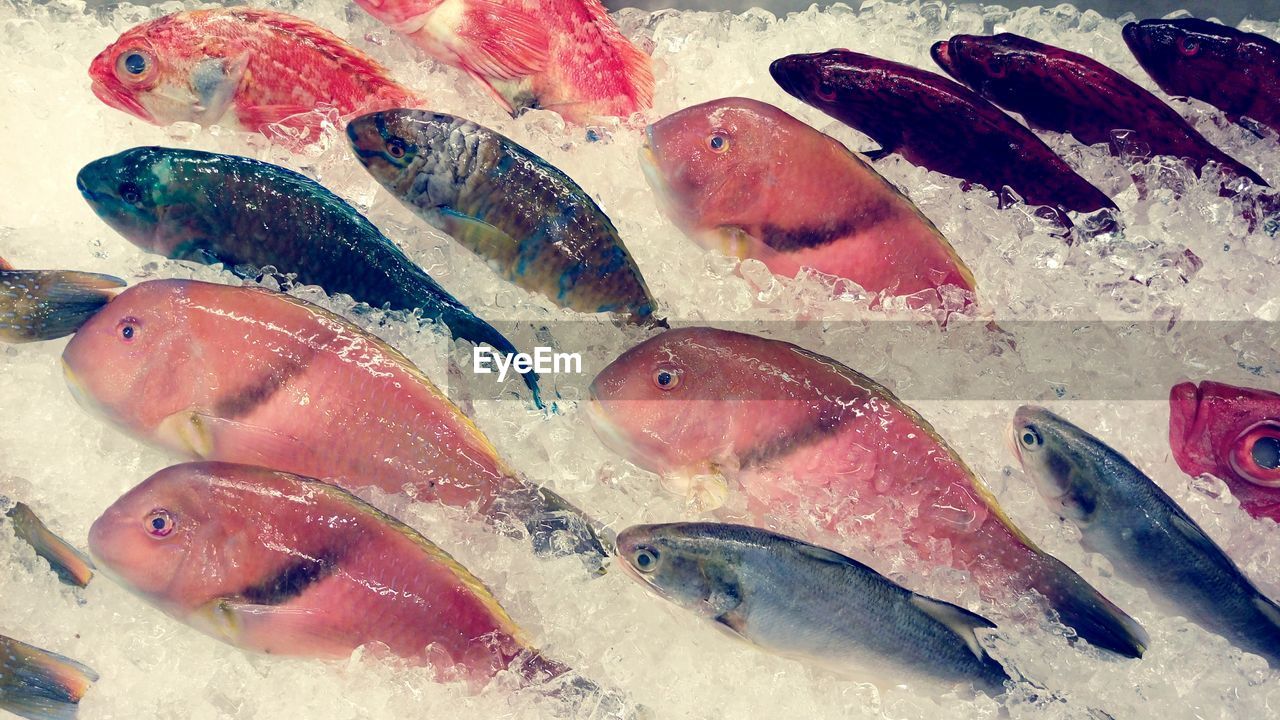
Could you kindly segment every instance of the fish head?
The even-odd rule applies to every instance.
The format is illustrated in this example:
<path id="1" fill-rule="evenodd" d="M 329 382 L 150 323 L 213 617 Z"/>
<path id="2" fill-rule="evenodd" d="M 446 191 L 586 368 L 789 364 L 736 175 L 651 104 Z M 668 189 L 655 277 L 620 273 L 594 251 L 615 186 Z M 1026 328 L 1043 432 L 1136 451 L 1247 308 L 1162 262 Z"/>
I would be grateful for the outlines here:
<path id="1" fill-rule="evenodd" d="M 1202 95 L 1220 83 L 1235 69 L 1238 53 L 1246 51 L 1250 43 L 1242 42 L 1242 34 L 1238 30 L 1195 18 L 1184 18 L 1172 20 L 1151 19 L 1126 24 L 1122 30 L 1124 40 L 1139 63 L 1159 86 L 1174 95 Z"/>
<path id="2" fill-rule="evenodd" d="M 751 403 L 757 393 L 767 393 L 768 378 L 764 378 L 743 359 L 750 355 L 739 351 L 740 339 L 753 337 L 711 328 L 682 328 L 664 332 L 626 351 L 599 373 L 591 384 L 588 416 L 597 435 L 606 446 L 642 468 L 667 476 L 683 477 L 720 473 L 728 469 L 739 455 L 752 449 L 758 424 L 778 419 L 760 411 L 764 405 Z"/>
<path id="3" fill-rule="evenodd" d="M 714 619 L 730 608 L 724 608 L 727 598 L 739 598 L 738 583 L 732 568 L 733 550 L 727 545 L 707 536 L 706 528 L 716 527 L 709 523 L 672 523 L 666 524 L 633 526 L 620 532 L 617 538 L 617 551 L 625 573 L 664 599 L 706 618 Z"/>
<path id="4" fill-rule="evenodd" d="M 403 196 L 408 194 L 418 173 L 417 167 L 419 159 L 436 158 L 449 163 L 459 152 L 450 146 L 451 140 L 457 142 L 456 130 L 461 121 L 453 116 L 421 110 L 392 109 L 359 116 L 347 125 L 348 138 L 358 159 L 373 177 L 390 190 Z"/>
<path id="5" fill-rule="evenodd" d="M 959 35 L 934 44 L 931 49 L 931 55 L 937 64 L 955 79 L 996 103 L 1017 105 L 1020 98 L 1033 97 L 1039 94 L 1044 80 L 1044 45 L 1010 32 L 993 36 Z"/>
<path id="6" fill-rule="evenodd" d="M 106 104 L 152 124 L 165 125 L 181 121 L 210 125 L 219 121 L 229 109 L 246 71 L 249 57 L 241 41 L 243 31 L 230 16 L 208 23 L 209 12 L 172 14 L 134 26 L 94 58 L 89 69 L 94 94 Z"/>
<path id="7" fill-rule="evenodd" d="M 838 117 L 844 122 L 862 131 L 866 128 L 879 126 L 885 122 L 886 104 L 877 100 L 889 89 L 886 83 L 893 82 L 888 68 L 896 63 L 853 51 L 840 49 L 819 53 L 790 55 L 776 60 L 770 65 L 770 74 L 778 85 L 789 94 L 810 105 Z"/>
<path id="8" fill-rule="evenodd" d="M 100 218 L 129 241 L 141 248 L 171 257 L 178 251 L 182 241 L 198 234 L 198 228 L 173 227 L 173 219 L 184 218 L 188 224 L 191 218 L 199 216 L 191 210 L 198 204 L 183 185 L 175 181 L 175 157 L 185 152 L 156 147 L 139 147 L 91 162 L 78 173 L 76 182 L 78 190 Z"/>
<path id="9" fill-rule="evenodd" d="M 151 438 L 166 417 L 193 406 L 197 389 L 209 383 L 201 373 L 199 348 L 187 323 L 187 289 L 191 282 L 183 280 L 157 280 L 138 284 L 120 293 L 79 329 L 65 348 L 62 359 L 65 376 L 72 394 L 83 407 L 144 438 Z"/>
<path id="10" fill-rule="evenodd" d="M 167 612 L 181 617 L 205 605 L 221 591 L 225 569 L 220 561 L 231 539 L 223 523 L 231 508 L 220 506 L 210 492 L 211 467 L 203 464 L 189 464 L 170 467 L 155 474 L 120 497 L 92 525 L 89 534 L 90 553 L 97 567 L 114 580 Z"/>
<path id="11" fill-rule="evenodd" d="M 1173 454 L 1181 469 L 1191 475 L 1212 474 L 1222 478 L 1238 494 L 1247 485 L 1280 489 L 1280 394 L 1262 390 L 1206 381 L 1197 386 L 1189 382 L 1176 385 L 1170 393 L 1170 443 Z"/>
<path id="12" fill-rule="evenodd" d="M 680 110 L 649 126 L 641 155 L 646 177 L 672 220 L 693 236 L 750 222 L 750 215 L 766 198 L 788 144 L 785 137 L 796 120 L 771 104 L 743 98 L 725 98 Z"/>
<path id="13" fill-rule="evenodd" d="M 1066 420 L 1044 408 L 1035 406 L 1023 406 L 1016 411 L 1011 427 L 1013 448 L 1025 471 L 1031 478 L 1040 494 L 1060 516 L 1071 519 L 1082 525 L 1087 525 L 1097 507 L 1097 489 L 1094 485 L 1096 478 L 1086 454 L 1089 448 L 1083 447 L 1092 439 Z"/>

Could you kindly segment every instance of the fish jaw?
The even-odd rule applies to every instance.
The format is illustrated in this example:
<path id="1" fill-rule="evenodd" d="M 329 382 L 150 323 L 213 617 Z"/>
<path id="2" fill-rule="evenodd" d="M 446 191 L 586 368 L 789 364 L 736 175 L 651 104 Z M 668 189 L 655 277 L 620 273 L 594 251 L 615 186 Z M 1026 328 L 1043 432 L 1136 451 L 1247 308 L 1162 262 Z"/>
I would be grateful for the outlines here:
<path id="1" fill-rule="evenodd" d="M 151 124 L 160 124 L 153 114 L 148 110 L 135 98 L 122 90 L 110 88 L 100 80 L 94 79 L 91 88 L 94 95 L 100 100 L 112 108 L 125 112 Z"/>
<path id="2" fill-rule="evenodd" d="M 1169 438 L 1171 451 L 1179 467 L 1187 474 L 1195 476 L 1215 471 L 1217 464 L 1213 461 L 1212 448 L 1207 448 L 1195 441 L 1204 431 L 1204 419 L 1201 414 L 1202 402 L 1201 390 L 1195 383 L 1185 382 L 1173 387 L 1170 392 L 1170 415 Z"/>

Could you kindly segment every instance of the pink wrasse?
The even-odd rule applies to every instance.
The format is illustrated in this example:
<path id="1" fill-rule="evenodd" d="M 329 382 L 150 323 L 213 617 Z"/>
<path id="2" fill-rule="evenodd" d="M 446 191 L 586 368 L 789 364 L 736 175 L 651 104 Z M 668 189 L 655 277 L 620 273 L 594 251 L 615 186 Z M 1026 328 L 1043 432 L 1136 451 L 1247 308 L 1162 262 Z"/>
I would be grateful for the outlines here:
<path id="1" fill-rule="evenodd" d="M 603 370 L 592 384 L 591 417 L 603 442 L 643 468 L 665 475 L 668 486 L 720 498 L 734 518 L 826 545 L 876 566 L 875 549 L 907 545 L 921 570 L 951 567 L 969 573 L 989 601 L 1036 590 L 1079 636 L 1100 647 L 1129 656 L 1140 656 L 1148 643 L 1141 627 L 1061 562 L 1037 548 L 1000 509 L 993 495 L 926 421 L 884 387 L 833 360 L 788 343 L 712 328 L 686 328 L 663 333 L 629 350 Z"/>
<path id="2" fill-rule="evenodd" d="M 468 510 L 508 531 L 522 524 L 540 551 L 559 550 L 604 555 L 588 518 L 567 502 L 508 468 L 484 434 L 403 355 L 349 322 L 312 304 L 273 291 L 181 280 L 159 280 L 138 284 L 117 297 L 76 334 L 62 356 L 70 387 L 80 402 L 136 437 L 189 458 L 252 464 L 327 480 L 347 488 L 371 488 Z"/>
<path id="3" fill-rule="evenodd" d="M 622 34 L 598 0 L 356 0 L 367 12 L 406 36 L 435 59 L 461 69 L 484 86 L 507 111 L 514 113 L 534 107 L 556 111 L 571 122 L 584 123 L 600 115 L 625 117 L 651 107 L 654 89 L 651 60 Z"/>
<path id="4" fill-rule="evenodd" d="M 917 296 L 921 305 L 941 306 L 940 288 L 950 287 L 955 294 L 974 291 L 974 276 L 934 225 L 898 190 L 842 144 L 770 104 L 743 98 L 726 98 L 683 109 L 648 127 L 645 149 L 646 174 L 673 221 L 701 245 L 742 259 L 757 258 L 777 274 L 793 278 L 803 266 L 853 280 L 872 294 Z"/>
<path id="5" fill-rule="evenodd" d="M 531 680 L 561 675 L 569 669 L 538 654 L 487 587 L 454 559 L 416 531 L 331 484 L 282 472 L 225 463 L 193 463 L 163 469 L 121 497 L 91 526 L 89 548 L 106 573 L 166 613 L 236 647 L 264 653 L 321 658 L 345 658 L 356 648 L 378 642 L 394 655 L 436 668 L 443 678 L 479 684 L 509 667 Z"/>
<path id="6" fill-rule="evenodd" d="M 1256 518 L 1270 518 L 1280 523 L 1280 393 L 1204 380 L 1198 385 L 1188 381 L 1171 388 L 1169 437 L 1172 453 L 1180 468 L 1189 475 L 1211 474 L 1223 480 L 1246 512 Z"/>
<path id="7" fill-rule="evenodd" d="M 93 60 L 89 70 L 95 95 L 107 104 L 153 124 L 167 125 L 179 121 L 222 125 L 261 133 L 278 124 L 286 139 L 301 144 L 316 141 L 322 129 L 324 111 L 332 110 L 342 122 L 364 112 L 423 104 L 422 97 L 393 80 L 385 68 L 326 29 L 297 17 L 267 10 L 239 7 L 173 13 L 131 28 Z"/>

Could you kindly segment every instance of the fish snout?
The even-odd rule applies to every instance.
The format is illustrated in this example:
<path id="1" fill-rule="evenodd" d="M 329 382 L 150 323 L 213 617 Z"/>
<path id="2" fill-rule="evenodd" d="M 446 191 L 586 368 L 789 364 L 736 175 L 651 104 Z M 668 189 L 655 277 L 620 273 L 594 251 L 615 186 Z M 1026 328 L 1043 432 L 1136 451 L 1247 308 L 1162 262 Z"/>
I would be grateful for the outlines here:
<path id="1" fill-rule="evenodd" d="M 951 46 L 952 40 L 939 40 L 932 45 L 930 49 L 930 55 L 936 64 L 948 73 L 954 75 L 954 59 Z"/>
<path id="2" fill-rule="evenodd" d="M 770 74 L 777 84 L 786 92 L 796 98 L 803 98 L 803 89 L 801 81 L 803 74 L 800 67 L 800 62 L 793 56 L 787 56 L 773 61 L 770 65 L 769 70 Z"/>
<path id="3" fill-rule="evenodd" d="M 1147 37 L 1137 22 L 1128 22 L 1122 29 L 1121 34 L 1124 41 L 1131 51 L 1137 56 L 1142 50 L 1146 49 L 1147 44 Z"/>

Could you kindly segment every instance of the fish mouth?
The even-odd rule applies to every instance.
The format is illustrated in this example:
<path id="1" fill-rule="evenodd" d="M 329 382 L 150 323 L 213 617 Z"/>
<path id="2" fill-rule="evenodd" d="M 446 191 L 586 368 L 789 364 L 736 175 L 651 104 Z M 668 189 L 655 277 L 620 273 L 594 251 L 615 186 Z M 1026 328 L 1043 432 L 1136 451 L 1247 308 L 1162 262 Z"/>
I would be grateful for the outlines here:
<path id="1" fill-rule="evenodd" d="M 628 437 L 612 419 L 601 401 L 592 393 L 586 409 L 588 422 L 599 440 L 610 450 L 634 462 L 639 453 Z"/>
<path id="2" fill-rule="evenodd" d="M 1145 50 L 1145 44 L 1143 35 L 1137 22 L 1129 22 L 1123 26 L 1121 34 L 1124 41 L 1133 54 L 1141 61 L 1140 51 Z"/>
<path id="3" fill-rule="evenodd" d="M 774 60 L 770 65 L 769 70 L 771 76 L 778 85 L 787 93 L 799 99 L 804 99 L 799 80 L 798 63 L 794 57 L 789 56 Z"/>
<path id="4" fill-rule="evenodd" d="M 1201 389 L 1193 382 L 1183 382 L 1173 387 L 1170 392 L 1170 442 L 1175 455 L 1181 455 L 1188 445 L 1191 433 L 1198 423 L 1198 414 L 1202 399 Z"/>
<path id="5" fill-rule="evenodd" d="M 92 83 L 91 90 L 96 97 L 109 106 L 135 116 L 149 123 L 158 124 L 154 116 L 132 96 L 112 89 L 100 81 L 95 79 Z"/>
<path id="6" fill-rule="evenodd" d="M 932 45 L 930 49 L 930 55 L 936 64 L 949 74 L 954 77 L 956 73 L 954 50 L 951 45 L 951 40 L 940 40 Z"/>

